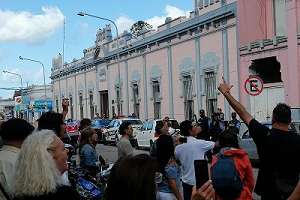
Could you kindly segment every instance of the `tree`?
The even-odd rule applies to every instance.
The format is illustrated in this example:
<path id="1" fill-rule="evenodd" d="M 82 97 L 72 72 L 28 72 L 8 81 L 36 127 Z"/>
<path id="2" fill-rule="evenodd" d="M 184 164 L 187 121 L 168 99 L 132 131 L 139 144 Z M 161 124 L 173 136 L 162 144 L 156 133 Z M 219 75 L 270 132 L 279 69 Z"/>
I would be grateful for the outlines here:
<path id="1" fill-rule="evenodd" d="M 130 30 L 132 34 L 133 35 L 137 37 L 138 36 L 149 30 L 150 30 L 154 27 L 146 22 L 142 21 L 137 21 L 139 22 L 134 23 L 131 28 Z"/>

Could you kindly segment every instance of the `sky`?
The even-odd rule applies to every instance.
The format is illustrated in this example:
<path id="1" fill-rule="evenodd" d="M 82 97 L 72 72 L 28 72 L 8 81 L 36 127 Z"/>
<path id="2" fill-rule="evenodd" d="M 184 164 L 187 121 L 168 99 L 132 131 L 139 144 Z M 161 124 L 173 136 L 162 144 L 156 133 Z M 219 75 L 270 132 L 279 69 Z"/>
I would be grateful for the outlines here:
<path id="1" fill-rule="evenodd" d="M 79 58 L 83 56 L 83 49 L 93 46 L 95 39 L 97 30 L 104 27 L 107 22 L 89 17 L 81 17 L 75 14 L 82 11 L 99 16 L 108 18 L 116 21 L 120 33 L 125 30 L 129 30 L 132 24 L 139 20 L 144 20 L 151 24 L 154 28 L 163 23 L 166 17 L 171 17 L 173 18 L 186 15 L 193 9 L 193 0 L 112 0 L 108 1 L 100 0 L 0 0 L 0 97 L 6 98 L 12 97 L 14 91 L 2 89 L 5 88 L 20 87 L 20 80 L 17 76 L 6 74 L 1 71 L 5 70 L 20 74 L 23 79 L 23 85 L 43 84 L 43 76 L 42 67 L 40 64 L 27 61 L 22 61 L 18 59 L 21 56 L 41 61 L 45 65 L 46 83 L 51 83 L 50 76 L 51 72 L 52 58 L 62 52 L 63 44 L 64 20 L 65 22 L 65 61 L 69 62 L 75 58 Z"/>

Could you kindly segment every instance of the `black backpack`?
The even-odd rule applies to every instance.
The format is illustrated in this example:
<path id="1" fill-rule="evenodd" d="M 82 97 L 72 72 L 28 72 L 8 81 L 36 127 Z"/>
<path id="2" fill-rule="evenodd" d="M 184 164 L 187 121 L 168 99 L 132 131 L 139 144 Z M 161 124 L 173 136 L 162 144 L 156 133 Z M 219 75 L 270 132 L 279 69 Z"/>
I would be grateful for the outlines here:
<path id="1" fill-rule="evenodd" d="M 243 188 L 243 183 L 235 166 L 235 164 L 233 158 L 229 156 L 226 156 L 222 154 L 217 154 L 218 159 L 214 166 L 212 168 L 212 180 L 213 186 L 216 192 L 222 199 L 227 200 L 232 200 L 237 199 L 240 195 Z"/>

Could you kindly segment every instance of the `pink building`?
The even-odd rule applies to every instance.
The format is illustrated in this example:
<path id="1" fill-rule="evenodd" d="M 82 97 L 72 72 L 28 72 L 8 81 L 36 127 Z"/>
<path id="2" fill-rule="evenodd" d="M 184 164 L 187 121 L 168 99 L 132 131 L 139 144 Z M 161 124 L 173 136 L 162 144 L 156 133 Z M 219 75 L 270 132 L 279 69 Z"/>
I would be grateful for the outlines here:
<path id="1" fill-rule="evenodd" d="M 300 45 L 300 1 L 296 0 L 260 0 L 256 1 L 248 0 L 238 0 L 238 21 L 239 57 L 239 91 L 240 101 L 247 106 L 256 117 L 261 120 L 268 120 L 272 114 L 272 110 L 277 103 L 281 102 L 285 102 L 294 107 L 299 107 L 300 103 Z M 244 81 L 252 74 L 258 75 L 263 79 L 264 85 L 264 90 L 261 95 L 255 97 L 251 97 L 246 94 L 244 90 Z"/>
<path id="2" fill-rule="evenodd" d="M 237 27 L 237 5 L 236 0 L 195 0 L 195 8 L 190 17 L 182 17 L 175 19 L 168 19 L 155 31 L 150 31 L 135 39 L 128 33 L 124 33 L 117 39 L 112 39 L 110 26 L 98 31 L 95 45 L 83 51 L 84 57 L 63 66 L 59 65 L 61 57 L 54 59 L 52 77 L 54 98 L 59 108 L 62 97 L 69 97 L 71 102 L 71 110 L 69 117 L 76 119 L 86 117 L 93 118 L 96 113 L 105 114 L 110 116 L 114 114 L 127 116 L 133 113 L 141 119 L 161 118 L 167 116 L 181 120 L 192 119 L 194 115 L 198 115 L 200 109 L 205 109 L 209 116 L 220 107 L 224 112 L 227 120 L 230 116 L 230 107 L 222 96 L 217 92 L 217 87 L 223 75 L 231 84 L 239 85 Z M 235 96 L 239 96 L 239 89 L 237 86 L 233 91 Z M 116 49 L 118 41 L 120 48 Z"/>

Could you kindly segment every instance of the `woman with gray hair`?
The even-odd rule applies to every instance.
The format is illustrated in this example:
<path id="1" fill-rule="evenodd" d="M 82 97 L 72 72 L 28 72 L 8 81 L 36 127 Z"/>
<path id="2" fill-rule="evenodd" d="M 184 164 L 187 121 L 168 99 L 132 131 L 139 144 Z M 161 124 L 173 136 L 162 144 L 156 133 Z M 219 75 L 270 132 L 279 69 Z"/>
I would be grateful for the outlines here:
<path id="1" fill-rule="evenodd" d="M 27 137 L 22 146 L 19 157 L 17 161 L 15 177 L 14 190 L 15 199 L 20 200 L 37 200 L 41 199 L 45 200 L 66 199 L 70 199 L 75 200 L 79 199 L 78 194 L 69 186 L 63 185 L 62 174 L 68 169 L 67 158 L 67 152 L 62 141 L 57 137 L 53 131 L 49 130 L 42 130 L 34 133 L 28 137 Z"/>

